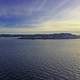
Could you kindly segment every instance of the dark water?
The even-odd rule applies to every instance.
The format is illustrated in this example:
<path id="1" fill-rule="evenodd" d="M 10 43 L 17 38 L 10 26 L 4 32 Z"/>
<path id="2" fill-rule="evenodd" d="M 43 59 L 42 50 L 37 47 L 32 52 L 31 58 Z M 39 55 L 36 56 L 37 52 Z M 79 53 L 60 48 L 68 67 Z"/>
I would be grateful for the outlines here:
<path id="1" fill-rule="evenodd" d="M 80 40 L 27 40 L 11 39 L 7 39 L 3 38 L 5 39 L 0 39 L 0 80 L 80 80 Z"/>

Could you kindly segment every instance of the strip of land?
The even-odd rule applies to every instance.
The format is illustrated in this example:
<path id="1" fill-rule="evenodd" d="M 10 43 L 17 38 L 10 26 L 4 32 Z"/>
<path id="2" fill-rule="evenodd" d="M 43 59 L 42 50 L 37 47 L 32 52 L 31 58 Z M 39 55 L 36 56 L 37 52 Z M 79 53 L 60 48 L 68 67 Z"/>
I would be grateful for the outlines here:
<path id="1" fill-rule="evenodd" d="M 55 34 L 0 34 L 0 37 L 15 37 L 19 39 L 80 39 L 80 35 L 77 35 L 69 33 L 57 33 Z"/>

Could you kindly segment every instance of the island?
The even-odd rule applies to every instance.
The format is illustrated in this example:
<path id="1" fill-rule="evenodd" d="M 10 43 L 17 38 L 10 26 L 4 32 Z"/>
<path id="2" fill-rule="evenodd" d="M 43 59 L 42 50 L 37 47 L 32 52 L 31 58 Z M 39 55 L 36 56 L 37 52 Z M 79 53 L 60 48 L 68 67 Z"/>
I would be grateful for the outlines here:
<path id="1" fill-rule="evenodd" d="M 76 35 L 71 33 L 55 33 L 53 34 L 0 34 L 0 37 L 14 37 L 18 39 L 80 39 L 80 35 Z"/>

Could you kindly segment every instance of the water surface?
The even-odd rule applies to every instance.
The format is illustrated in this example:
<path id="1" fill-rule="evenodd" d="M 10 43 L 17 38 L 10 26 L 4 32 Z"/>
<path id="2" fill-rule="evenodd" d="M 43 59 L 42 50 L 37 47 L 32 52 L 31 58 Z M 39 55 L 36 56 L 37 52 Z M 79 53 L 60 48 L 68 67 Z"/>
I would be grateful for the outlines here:
<path id="1" fill-rule="evenodd" d="M 0 80 L 80 80 L 80 40 L 23 40 L 17 39 L 11 38 L 13 39 L 7 38 L 1 38 L 0 41 Z"/>

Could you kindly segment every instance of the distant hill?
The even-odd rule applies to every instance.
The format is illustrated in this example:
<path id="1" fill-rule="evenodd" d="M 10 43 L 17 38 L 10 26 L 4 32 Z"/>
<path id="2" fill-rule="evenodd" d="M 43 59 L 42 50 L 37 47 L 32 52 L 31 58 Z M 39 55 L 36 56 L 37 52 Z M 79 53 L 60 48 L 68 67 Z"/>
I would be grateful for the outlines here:
<path id="1" fill-rule="evenodd" d="M 19 39 L 80 39 L 80 35 L 76 35 L 69 33 L 57 33 L 55 34 L 0 34 L 0 37 L 17 37 Z"/>
<path id="2" fill-rule="evenodd" d="M 69 33 L 57 33 L 55 34 L 41 34 L 29 35 L 21 36 L 20 39 L 79 39 L 80 37 L 80 36 Z"/>

